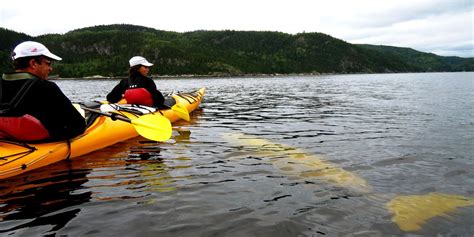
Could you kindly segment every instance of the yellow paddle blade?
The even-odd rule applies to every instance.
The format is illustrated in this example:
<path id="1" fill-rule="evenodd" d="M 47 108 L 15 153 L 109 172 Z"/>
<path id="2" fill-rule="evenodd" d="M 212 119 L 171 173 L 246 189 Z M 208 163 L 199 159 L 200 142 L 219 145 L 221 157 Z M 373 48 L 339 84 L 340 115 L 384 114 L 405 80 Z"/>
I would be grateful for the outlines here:
<path id="1" fill-rule="evenodd" d="M 407 231 L 415 231 L 420 230 L 422 225 L 432 218 L 438 216 L 448 216 L 448 212 L 453 212 L 457 208 L 469 206 L 474 206 L 474 199 L 459 195 L 455 195 L 439 193 L 430 193 L 426 195 L 422 195 L 400 196 L 395 198 L 386 204 L 388 208 L 394 215 L 392 220 L 399 225 L 400 229 Z"/>
<path id="2" fill-rule="evenodd" d="M 190 118 L 189 113 L 186 107 L 182 105 L 178 104 L 176 104 L 171 107 L 171 108 L 175 113 L 176 115 L 186 121 L 190 121 Z"/>
<path id="3" fill-rule="evenodd" d="M 172 129 L 170 121 L 166 117 L 154 114 L 148 114 L 139 117 L 131 119 L 131 123 L 135 126 L 136 131 L 142 136 L 148 139 L 156 141 L 165 141 L 171 138 L 172 133 Z"/>
<path id="4" fill-rule="evenodd" d="M 82 109 L 80 104 L 74 103 L 73 105 L 78 111 L 81 115 L 81 116 L 85 118 L 85 111 L 86 110 Z"/>

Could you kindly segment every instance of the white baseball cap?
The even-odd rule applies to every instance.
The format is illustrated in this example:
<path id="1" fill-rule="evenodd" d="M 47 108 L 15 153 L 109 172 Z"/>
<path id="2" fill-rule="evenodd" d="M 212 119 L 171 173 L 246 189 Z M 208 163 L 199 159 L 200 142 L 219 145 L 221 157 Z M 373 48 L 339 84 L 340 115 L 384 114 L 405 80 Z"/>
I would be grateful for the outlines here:
<path id="1" fill-rule="evenodd" d="M 137 65 L 141 65 L 149 67 L 154 65 L 153 64 L 147 61 L 144 57 L 140 56 L 133 56 L 129 61 L 130 67 L 136 66 Z"/>
<path id="2" fill-rule="evenodd" d="M 61 58 L 56 55 L 52 53 L 42 44 L 37 42 L 31 41 L 26 41 L 16 46 L 12 53 L 12 59 L 15 60 L 19 58 L 26 57 L 37 56 L 41 56 L 41 55 L 52 59 L 58 61 L 63 59 Z"/>

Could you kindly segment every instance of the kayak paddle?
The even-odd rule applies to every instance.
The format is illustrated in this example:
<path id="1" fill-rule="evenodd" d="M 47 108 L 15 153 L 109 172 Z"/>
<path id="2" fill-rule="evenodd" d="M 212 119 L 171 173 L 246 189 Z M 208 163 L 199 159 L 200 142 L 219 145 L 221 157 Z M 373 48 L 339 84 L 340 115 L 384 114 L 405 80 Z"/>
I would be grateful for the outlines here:
<path id="1" fill-rule="evenodd" d="M 158 141 L 165 141 L 171 138 L 172 132 L 171 123 L 166 117 L 154 114 L 149 114 L 143 115 L 139 117 L 131 119 L 115 113 L 109 113 L 103 112 L 99 110 L 91 109 L 86 107 L 82 107 L 82 109 L 105 116 L 110 117 L 114 120 L 119 120 L 133 124 L 136 130 L 141 136 L 151 140 Z"/>
<path id="2" fill-rule="evenodd" d="M 180 118 L 186 121 L 190 121 L 189 113 L 186 107 L 178 103 L 177 103 L 176 99 L 171 96 L 170 96 L 164 100 L 163 104 L 166 108 L 167 107 L 173 111 L 175 115 L 176 115 Z"/>
<path id="3" fill-rule="evenodd" d="M 171 110 L 174 111 L 177 116 L 186 121 L 190 121 L 190 118 L 189 113 L 186 107 L 182 105 L 178 104 L 174 104 L 176 105 L 171 106 Z"/>

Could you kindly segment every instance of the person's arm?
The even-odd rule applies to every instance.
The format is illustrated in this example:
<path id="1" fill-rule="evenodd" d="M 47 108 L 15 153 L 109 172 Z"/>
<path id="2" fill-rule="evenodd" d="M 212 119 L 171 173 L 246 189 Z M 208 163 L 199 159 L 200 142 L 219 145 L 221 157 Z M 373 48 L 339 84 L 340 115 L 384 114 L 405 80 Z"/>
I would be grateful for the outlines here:
<path id="1" fill-rule="evenodd" d="M 47 83 L 42 83 L 40 90 L 41 95 L 36 95 L 36 100 L 29 103 L 36 103 L 36 107 L 38 108 L 36 117 L 40 120 L 49 132 L 52 139 L 55 140 L 62 140 L 75 137 L 83 133 L 86 128 L 86 123 L 84 118 L 72 104 L 70 100 L 67 98 L 56 84 L 48 81 Z"/>
<path id="2" fill-rule="evenodd" d="M 145 88 L 149 91 L 152 96 L 153 102 L 153 106 L 158 108 L 161 109 L 168 108 L 163 104 L 165 99 L 161 92 L 157 89 L 156 85 L 152 79 L 150 78 L 146 78 L 146 80 L 143 80 L 145 84 L 144 88 Z"/>
<path id="3" fill-rule="evenodd" d="M 128 79 L 122 79 L 112 90 L 106 97 L 107 101 L 111 103 L 114 103 L 119 102 L 122 98 L 124 93 L 128 86 Z"/>

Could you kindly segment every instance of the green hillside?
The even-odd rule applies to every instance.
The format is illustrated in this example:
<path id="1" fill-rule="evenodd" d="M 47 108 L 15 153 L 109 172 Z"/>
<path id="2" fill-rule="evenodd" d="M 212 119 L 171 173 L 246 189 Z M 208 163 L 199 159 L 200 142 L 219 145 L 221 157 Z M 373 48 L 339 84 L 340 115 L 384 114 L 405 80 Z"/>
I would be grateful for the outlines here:
<path id="1" fill-rule="evenodd" d="M 16 44 L 25 40 L 34 40 L 44 43 L 53 52 L 64 59 L 54 65 L 54 73 L 62 77 L 82 77 L 95 75 L 112 76 L 125 76 L 128 68 L 128 58 L 137 55 L 142 55 L 157 65 L 152 70 L 152 74 L 169 75 L 229 75 L 307 73 L 373 73 L 396 72 L 469 71 L 474 71 L 474 58 L 445 57 L 419 52 L 412 49 L 384 46 L 362 45 L 351 44 L 322 33 L 303 33 L 295 35 L 277 32 L 227 31 L 197 31 L 184 33 L 168 32 L 140 26 L 128 25 L 107 25 L 83 28 L 71 31 L 65 34 L 49 34 L 35 37 L 5 29 L 0 27 L 0 68 L 3 72 L 11 70 L 9 55 Z"/>
<path id="2" fill-rule="evenodd" d="M 367 49 L 374 50 L 386 54 L 390 54 L 395 56 L 412 65 L 416 65 L 422 71 L 473 71 L 474 58 L 448 57 L 439 56 L 431 53 L 425 53 L 414 50 L 409 48 L 405 48 L 388 46 L 360 45 L 362 47 Z"/>

